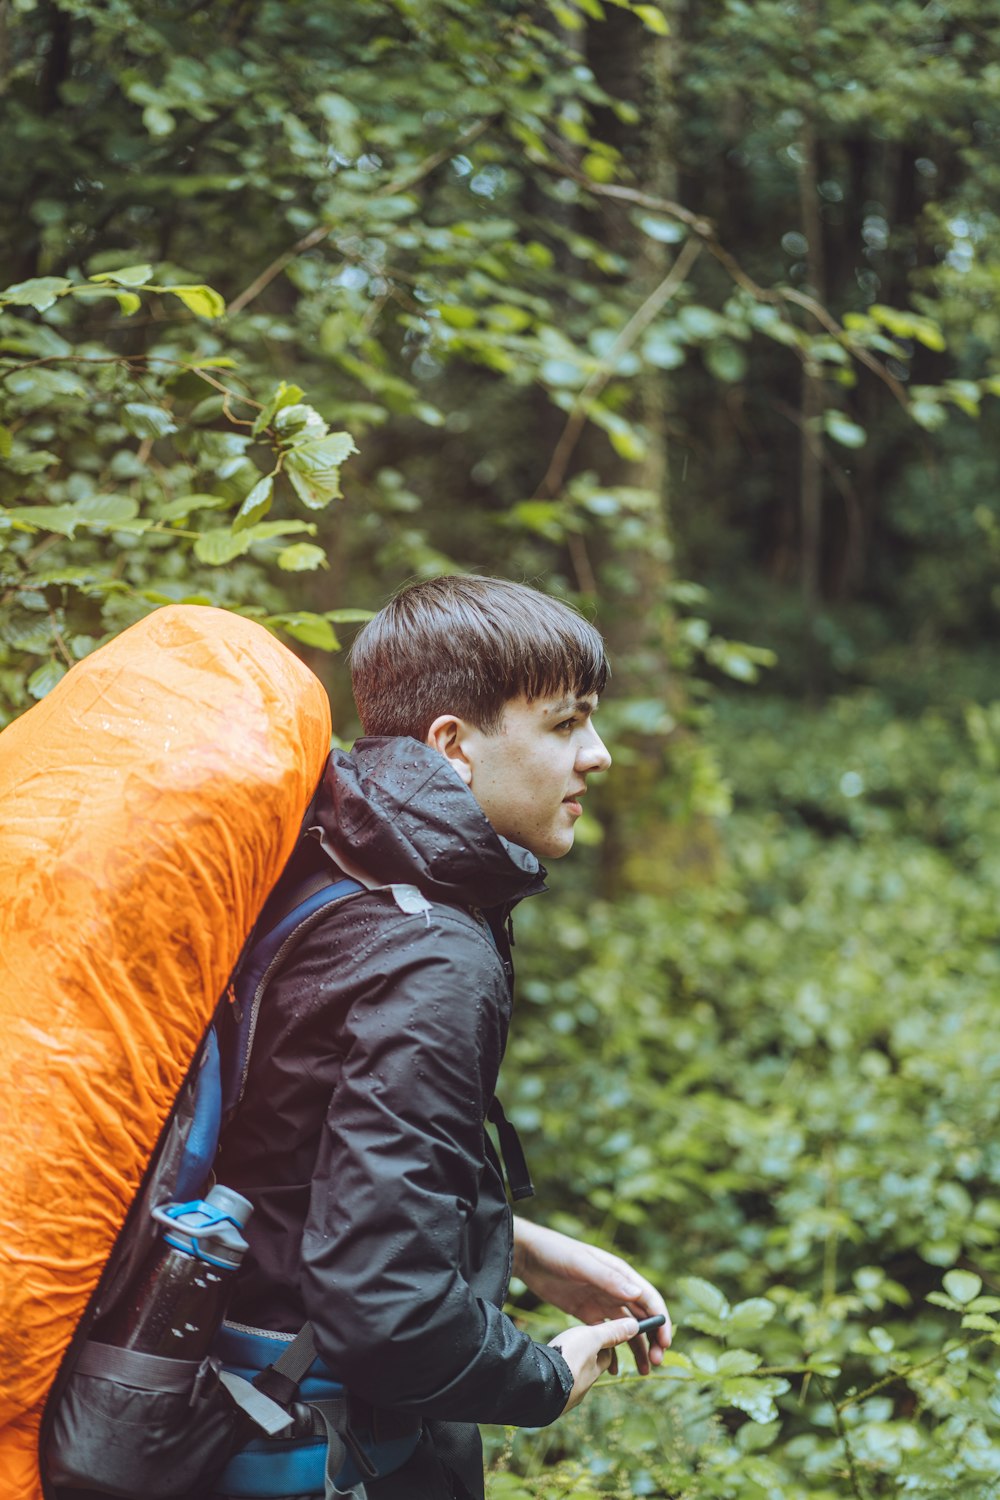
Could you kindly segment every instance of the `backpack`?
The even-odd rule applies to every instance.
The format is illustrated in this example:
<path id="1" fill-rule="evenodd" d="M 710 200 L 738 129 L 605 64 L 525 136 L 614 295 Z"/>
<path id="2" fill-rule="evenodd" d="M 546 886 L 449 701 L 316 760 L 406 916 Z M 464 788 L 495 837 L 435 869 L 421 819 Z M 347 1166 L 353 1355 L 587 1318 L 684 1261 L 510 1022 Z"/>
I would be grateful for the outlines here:
<path id="1" fill-rule="evenodd" d="M 71 669 L 50 694 L 0 734 L 0 1123 L 5 1148 L 0 1157 L 0 1301 L 4 1322 L 4 1358 L 0 1365 L 0 1491 L 7 1500 L 44 1500 L 38 1437 L 47 1396 L 68 1351 L 82 1340 L 105 1291 L 113 1251 L 143 1219 L 143 1193 L 152 1160 L 165 1161 L 179 1148 L 201 1070 L 195 1066 L 213 1012 L 264 903 L 287 861 L 327 759 L 330 733 L 329 705 L 319 681 L 261 626 L 208 606 L 170 606 L 156 611 Z"/>
<path id="2" fill-rule="evenodd" d="M 84 1325 L 50 1394 L 51 1417 L 42 1440 L 46 1472 L 57 1486 L 96 1486 L 104 1494 L 167 1500 L 209 1484 L 229 1496 L 258 1497 L 318 1493 L 364 1495 L 363 1480 L 390 1472 L 410 1456 L 420 1435 L 420 1419 L 379 1413 L 378 1433 L 358 1419 L 358 1407 L 318 1356 L 308 1323 L 295 1337 L 223 1324 L 211 1357 L 200 1364 L 162 1358 L 103 1344 L 99 1320 L 90 1339 Z M 269 982 L 296 942 L 332 905 L 366 888 L 353 878 L 310 877 L 304 890 L 280 881 L 234 972 L 173 1112 L 180 1149 L 169 1147 L 156 1158 L 143 1193 L 143 1205 L 185 1202 L 203 1193 L 218 1146 L 220 1129 L 234 1114 L 243 1095 L 259 1013 Z M 105 1277 L 100 1303 L 101 1318 L 115 1307 L 159 1230 L 147 1208 L 121 1237 Z"/>

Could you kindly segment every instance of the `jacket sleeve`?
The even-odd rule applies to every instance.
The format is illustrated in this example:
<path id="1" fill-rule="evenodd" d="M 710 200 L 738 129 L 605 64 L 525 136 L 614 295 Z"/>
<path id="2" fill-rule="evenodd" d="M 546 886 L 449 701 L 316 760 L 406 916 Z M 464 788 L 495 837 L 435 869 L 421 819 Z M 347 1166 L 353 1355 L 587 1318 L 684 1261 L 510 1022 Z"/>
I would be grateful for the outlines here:
<path id="1" fill-rule="evenodd" d="M 360 979 L 340 1026 L 341 1071 L 320 1143 L 303 1243 L 303 1297 L 320 1351 L 350 1390 L 375 1403 L 446 1420 L 541 1426 L 560 1415 L 572 1386 L 572 1374 L 559 1352 L 531 1340 L 496 1306 L 475 1294 L 466 1277 L 467 1222 L 475 1211 L 484 1165 L 484 1119 L 494 1091 L 506 1034 L 510 1001 L 500 962 L 488 937 L 465 915 L 440 906 L 408 917 L 381 891 L 360 903 L 350 967 Z"/>

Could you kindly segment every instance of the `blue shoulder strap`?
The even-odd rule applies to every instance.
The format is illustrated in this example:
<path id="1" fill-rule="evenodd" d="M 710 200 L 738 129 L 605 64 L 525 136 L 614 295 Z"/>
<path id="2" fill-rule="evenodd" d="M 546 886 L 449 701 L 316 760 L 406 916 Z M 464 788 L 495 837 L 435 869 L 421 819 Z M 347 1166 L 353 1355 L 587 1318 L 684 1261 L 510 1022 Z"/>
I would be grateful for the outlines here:
<path id="1" fill-rule="evenodd" d="M 264 932 L 254 935 L 238 964 L 222 1004 L 231 1006 L 231 1025 L 226 1025 L 225 1057 L 220 1051 L 218 1021 L 211 1026 L 205 1044 L 195 1092 L 193 1120 L 181 1157 L 174 1193 L 181 1200 L 195 1196 L 202 1190 L 217 1151 L 221 1125 L 239 1102 L 252 1048 L 259 1007 L 270 972 L 285 949 L 293 944 L 300 930 L 321 911 L 345 897 L 366 889 L 359 881 L 345 877 L 313 891 Z"/>

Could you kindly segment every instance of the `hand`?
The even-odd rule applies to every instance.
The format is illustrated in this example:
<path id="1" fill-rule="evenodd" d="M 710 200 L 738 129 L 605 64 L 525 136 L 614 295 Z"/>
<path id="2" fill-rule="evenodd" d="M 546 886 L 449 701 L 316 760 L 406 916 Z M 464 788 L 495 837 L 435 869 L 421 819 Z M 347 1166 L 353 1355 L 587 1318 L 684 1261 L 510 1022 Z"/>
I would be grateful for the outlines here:
<path id="1" fill-rule="evenodd" d="M 639 1374 L 648 1374 L 651 1364 L 660 1364 L 673 1335 L 665 1303 L 657 1290 L 619 1257 L 523 1219 L 514 1218 L 515 1248 L 514 1271 L 532 1291 L 549 1303 L 588 1324 L 599 1325 L 606 1319 L 621 1319 L 624 1313 L 633 1313 L 638 1318 L 660 1314 L 667 1315 L 667 1322 L 648 1337 L 636 1334 L 628 1335 Z"/>
<path id="2" fill-rule="evenodd" d="M 558 1348 L 573 1374 L 574 1383 L 563 1414 L 579 1404 L 601 1373 L 609 1369 L 617 1374 L 617 1357 L 615 1351 L 617 1344 L 637 1338 L 637 1322 L 632 1316 L 591 1326 L 587 1325 L 577 1326 L 566 1330 L 550 1341 L 550 1346 Z"/>

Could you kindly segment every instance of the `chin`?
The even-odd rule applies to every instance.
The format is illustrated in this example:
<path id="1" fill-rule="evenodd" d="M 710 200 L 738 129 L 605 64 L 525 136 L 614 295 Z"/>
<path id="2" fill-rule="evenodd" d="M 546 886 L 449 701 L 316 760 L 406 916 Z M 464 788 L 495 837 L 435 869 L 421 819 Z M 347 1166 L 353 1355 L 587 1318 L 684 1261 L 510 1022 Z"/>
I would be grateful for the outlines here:
<path id="1" fill-rule="evenodd" d="M 541 860 L 546 861 L 557 860 L 571 852 L 574 842 L 574 834 L 571 830 L 568 834 L 562 834 L 532 848 L 532 852 Z"/>

